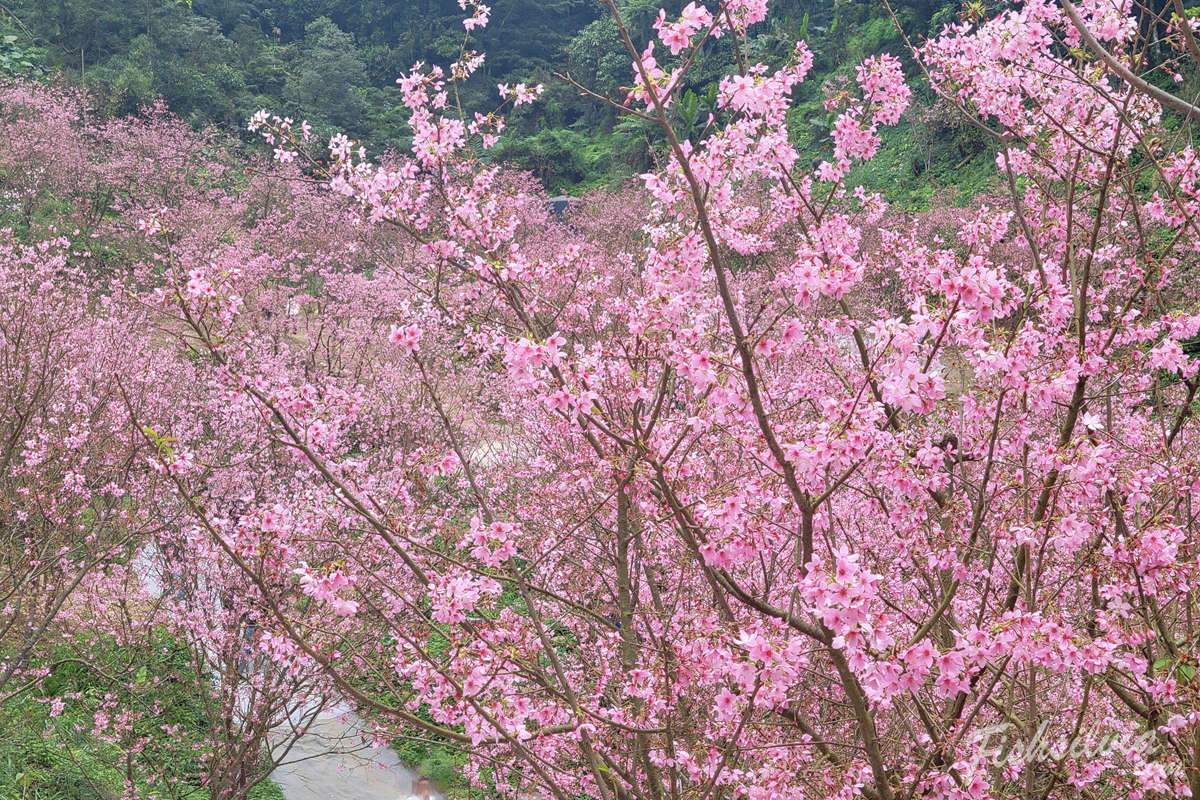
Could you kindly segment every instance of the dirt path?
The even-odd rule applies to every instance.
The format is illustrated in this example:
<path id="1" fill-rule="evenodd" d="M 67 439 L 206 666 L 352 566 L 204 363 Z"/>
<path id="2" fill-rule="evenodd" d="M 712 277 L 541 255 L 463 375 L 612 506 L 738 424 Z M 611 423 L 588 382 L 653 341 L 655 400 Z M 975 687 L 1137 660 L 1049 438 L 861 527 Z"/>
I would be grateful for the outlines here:
<path id="1" fill-rule="evenodd" d="M 288 800 L 403 800 L 413 794 L 417 775 L 403 764 L 390 748 L 371 748 L 360 743 L 355 719 L 339 711 L 321 713 L 306 735 L 296 743 L 281 766 L 271 776 Z"/>

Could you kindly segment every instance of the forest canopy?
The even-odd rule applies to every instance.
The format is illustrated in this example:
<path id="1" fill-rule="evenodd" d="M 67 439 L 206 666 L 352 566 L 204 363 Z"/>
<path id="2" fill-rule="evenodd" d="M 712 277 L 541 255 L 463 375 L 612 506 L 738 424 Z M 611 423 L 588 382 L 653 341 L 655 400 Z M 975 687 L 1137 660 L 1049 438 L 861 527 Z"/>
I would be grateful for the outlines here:
<path id="1" fill-rule="evenodd" d="M 11 0 L 0 20 L 0 68 L 11 72 L 60 71 L 87 85 L 111 113 L 130 114 L 159 100 L 198 129 L 210 125 L 237 131 L 261 108 L 311 122 L 319 134 L 343 131 L 377 152 L 406 146 L 410 137 L 395 81 L 416 63 L 442 63 L 455 59 L 464 45 L 463 13 L 455 0 L 123 0 Z M 653 127 L 619 115 L 614 107 L 582 93 L 580 87 L 621 103 L 630 80 L 629 61 L 606 9 L 593 0 L 495 0 L 489 25 L 475 33 L 469 46 L 487 55 L 481 70 L 462 89 L 461 106 L 475 110 L 494 106 L 497 83 L 545 82 L 547 91 L 536 111 L 514 115 L 494 157 L 529 169 L 553 190 L 577 192 L 598 184 L 612 184 L 647 168 L 663 141 Z M 815 53 L 814 77 L 802 85 L 788 123 L 794 137 L 815 157 L 829 148 L 830 115 L 822 109 L 823 87 L 849 78 L 853 63 L 880 50 L 904 51 L 901 34 L 884 4 L 862 0 L 785 0 L 773 6 L 772 18 L 751 29 L 746 55 L 774 67 L 784 62 L 796 38 L 806 38 Z M 924 193 L 913 179 L 931 167 L 950 183 L 970 185 L 973 175 L 952 174 L 984 149 L 966 130 L 935 132 L 926 128 L 908 136 L 907 127 L 888 141 L 890 172 L 875 177 L 881 188 L 891 184 L 894 199 L 919 201 Z M 958 17 L 960 4 L 947 0 L 901 0 L 891 7 L 907 36 L 919 41 Z M 681 107 L 689 125 L 713 104 L 706 88 L 735 61 L 729 39 L 709 42 L 702 67 L 688 76 L 692 102 Z M 622 0 L 620 7 L 635 39 L 649 36 L 660 4 L 646 0 Z M 666 3 L 667 13 L 677 13 L 682 2 Z"/>

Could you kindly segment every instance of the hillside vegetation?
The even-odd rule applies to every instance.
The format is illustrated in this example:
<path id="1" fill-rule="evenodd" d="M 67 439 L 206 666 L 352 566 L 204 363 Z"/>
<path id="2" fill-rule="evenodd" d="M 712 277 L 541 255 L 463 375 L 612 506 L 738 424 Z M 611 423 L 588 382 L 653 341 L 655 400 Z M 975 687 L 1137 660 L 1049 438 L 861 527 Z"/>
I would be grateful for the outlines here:
<path id="1" fill-rule="evenodd" d="M 373 152 L 406 147 L 410 136 L 395 80 L 418 62 L 445 63 L 457 57 L 464 43 L 463 13 L 455 0 L 189 0 L 10 0 L 0 25 L 3 42 L 0 67 L 12 72 L 60 72 L 91 88 L 108 113 L 133 113 L 161 98 L 173 112 L 197 127 L 210 125 L 241 131 L 252 114 L 262 108 L 311 123 L 322 136 L 340 130 L 366 143 Z M 494 106 L 496 83 L 545 82 L 547 91 L 538 107 L 510 117 L 508 129 L 492 157 L 528 168 L 553 191 L 577 192 L 649 169 L 663 141 L 659 131 L 572 87 L 564 77 L 597 94 L 622 103 L 631 78 L 630 63 L 606 10 L 594 0 L 495 0 L 489 25 L 474 34 L 470 47 L 486 54 L 484 65 L 456 98 L 465 109 L 480 110 Z M 772 18 L 753 27 L 743 57 L 777 67 L 798 39 L 807 39 L 815 55 L 814 75 L 800 87 L 789 122 L 794 137 L 813 158 L 828 154 L 833 116 L 821 106 L 827 94 L 841 89 L 862 57 L 885 50 L 904 57 L 907 48 L 885 6 L 872 0 L 784 0 L 772 6 Z M 887 143 L 887 157 L 864 178 L 899 200 L 921 203 L 946 184 L 979 190 L 984 143 L 923 96 Z M 692 102 L 680 105 L 681 127 L 695 126 L 713 108 L 712 82 L 736 61 L 730 38 L 707 43 L 702 66 L 688 76 Z M 953 0 L 900 0 L 892 7 L 907 36 L 920 41 L 959 17 L 961 4 Z M 646 40 L 660 5 L 656 0 L 622 0 L 621 7 L 634 38 Z M 667 13 L 677 13 L 682 2 L 665 3 Z"/>

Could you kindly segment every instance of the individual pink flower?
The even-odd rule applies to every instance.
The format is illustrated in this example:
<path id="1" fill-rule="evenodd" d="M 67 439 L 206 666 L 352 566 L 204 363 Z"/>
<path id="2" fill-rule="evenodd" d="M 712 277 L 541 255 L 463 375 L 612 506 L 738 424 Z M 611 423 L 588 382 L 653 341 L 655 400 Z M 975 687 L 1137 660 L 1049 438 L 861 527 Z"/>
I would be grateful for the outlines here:
<path id="1" fill-rule="evenodd" d="M 410 354 L 415 353 L 423 333 L 422 329 L 414 323 L 403 327 L 394 325 L 390 328 L 389 339 L 391 343 L 400 345 L 404 352 Z"/>

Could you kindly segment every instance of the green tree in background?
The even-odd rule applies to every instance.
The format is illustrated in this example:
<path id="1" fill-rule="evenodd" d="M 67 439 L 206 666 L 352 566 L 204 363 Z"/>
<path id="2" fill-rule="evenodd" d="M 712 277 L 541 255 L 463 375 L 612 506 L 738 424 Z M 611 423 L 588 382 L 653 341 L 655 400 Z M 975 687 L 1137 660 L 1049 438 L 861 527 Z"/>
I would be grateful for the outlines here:
<path id="1" fill-rule="evenodd" d="M 336 129 L 358 137 L 364 136 L 365 104 L 358 88 L 367 85 L 366 67 L 355 46 L 354 37 L 343 31 L 328 17 L 319 17 L 306 26 L 304 38 L 300 44 L 298 55 L 284 82 L 284 99 L 290 114 L 298 119 L 302 117 L 328 132 Z"/>
<path id="2" fill-rule="evenodd" d="M 224 36 L 216 21 L 191 13 L 186 6 L 171 4 L 152 11 L 145 31 L 133 38 L 125 51 L 113 56 L 93 71 L 87 82 L 109 95 L 112 108 L 120 112 L 131 113 L 161 97 L 176 114 L 197 124 L 214 123 L 226 126 L 237 125 L 248 109 L 246 75 L 238 68 L 233 41 Z"/>

